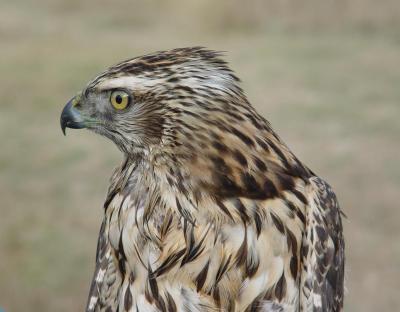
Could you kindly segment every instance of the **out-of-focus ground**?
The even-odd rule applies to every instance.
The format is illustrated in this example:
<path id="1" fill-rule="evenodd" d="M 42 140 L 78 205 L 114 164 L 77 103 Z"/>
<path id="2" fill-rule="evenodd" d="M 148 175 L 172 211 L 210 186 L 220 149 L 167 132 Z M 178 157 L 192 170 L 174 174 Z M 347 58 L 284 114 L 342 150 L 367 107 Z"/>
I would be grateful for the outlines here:
<path id="1" fill-rule="evenodd" d="M 280 135 L 303 161 L 333 185 L 348 218 L 345 222 L 347 261 L 347 282 L 346 311 L 400 311 L 400 305 L 400 210 L 398 197 L 400 189 L 400 3 L 396 0 L 266 1 L 154 1 L 0 0 L 0 306 L 7 311 L 83 311 L 93 268 L 97 234 L 101 219 L 103 202 L 112 168 L 120 162 L 121 156 L 111 142 L 85 131 L 69 131 L 68 136 L 63 138 L 59 125 L 59 116 L 64 103 L 86 84 L 88 80 L 106 67 L 123 59 L 162 49 L 196 45 L 227 51 L 226 57 L 243 81 L 243 86 L 250 100 L 271 123 Z"/>

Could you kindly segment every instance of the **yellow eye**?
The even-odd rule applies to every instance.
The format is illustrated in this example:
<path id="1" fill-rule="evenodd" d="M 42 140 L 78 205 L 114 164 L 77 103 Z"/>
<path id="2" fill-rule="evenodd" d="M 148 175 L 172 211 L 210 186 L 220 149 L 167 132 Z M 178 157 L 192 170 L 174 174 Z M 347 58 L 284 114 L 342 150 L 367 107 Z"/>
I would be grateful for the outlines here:
<path id="1" fill-rule="evenodd" d="M 120 110 L 125 109 L 129 103 L 129 99 L 130 100 L 129 96 L 126 92 L 122 91 L 113 91 L 111 94 L 110 101 L 112 105 L 115 109 Z"/>

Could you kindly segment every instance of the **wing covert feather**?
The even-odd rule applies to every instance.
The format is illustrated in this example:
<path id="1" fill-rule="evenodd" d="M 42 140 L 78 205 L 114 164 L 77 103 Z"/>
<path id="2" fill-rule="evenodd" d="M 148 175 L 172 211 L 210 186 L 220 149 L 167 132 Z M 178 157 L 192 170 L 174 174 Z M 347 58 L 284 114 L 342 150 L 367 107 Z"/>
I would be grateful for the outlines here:
<path id="1" fill-rule="evenodd" d="M 96 264 L 89 293 L 86 309 L 87 312 L 97 311 L 101 311 L 107 307 L 116 307 L 117 305 L 107 305 L 107 299 L 116 298 L 115 296 L 110 296 L 113 291 L 119 287 L 112 287 L 117 281 L 119 277 L 117 273 L 112 255 L 112 250 L 108 239 L 108 235 L 106 229 L 106 221 L 104 218 L 99 233 L 96 254 Z M 114 311 L 113 309 L 108 311 Z"/>
<path id="2" fill-rule="evenodd" d="M 343 307 L 344 279 L 344 264 L 345 260 L 344 251 L 344 242 L 340 208 L 336 196 L 329 185 L 324 181 L 317 177 L 310 178 L 309 205 L 306 215 L 306 232 L 304 233 L 301 252 L 301 259 L 302 267 L 300 297 L 301 311 L 326 312 L 337 312 L 342 311 Z"/>

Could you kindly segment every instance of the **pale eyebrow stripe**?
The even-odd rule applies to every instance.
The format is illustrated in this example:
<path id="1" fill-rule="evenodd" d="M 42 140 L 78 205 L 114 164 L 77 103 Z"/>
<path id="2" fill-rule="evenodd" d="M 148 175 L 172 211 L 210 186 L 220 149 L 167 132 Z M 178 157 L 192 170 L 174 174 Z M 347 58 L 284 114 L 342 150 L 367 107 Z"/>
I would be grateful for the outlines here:
<path id="1" fill-rule="evenodd" d="M 166 79 L 147 79 L 138 77 L 130 76 L 126 76 L 122 77 L 118 77 L 104 80 L 99 82 L 96 86 L 99 90 L 122 88 L 130 90 L 135 89 L 141 89 L 151 87 L 164 82 Z"/>

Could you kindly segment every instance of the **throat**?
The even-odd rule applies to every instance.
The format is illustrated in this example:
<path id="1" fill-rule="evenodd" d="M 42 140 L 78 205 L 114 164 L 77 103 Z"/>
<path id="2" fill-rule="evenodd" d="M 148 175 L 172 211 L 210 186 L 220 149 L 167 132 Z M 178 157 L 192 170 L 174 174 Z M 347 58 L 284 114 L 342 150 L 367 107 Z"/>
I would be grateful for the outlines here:
<path id="1" fill-rule="evenodd" d="M 116 252 L 120 252 L 123 235 L 127 235 L 131 238 L 135 237 L 138 241 L 134 244 L 139 248 L 143 242 L 151 237 L 148 222 L 154 222 L 152 216 L 156 209 L 159 213 L 159 191 L 155 187 L 154 175 L 152 167 L 145 161 L 143 157 L 126 157 L 123 162 L 113 173 L 107 199 L 105 205 L 105 215 L 108 227 L 108 235 L 112 246 Z M 129 231 L 129 235 L 126 231 Z"/>

